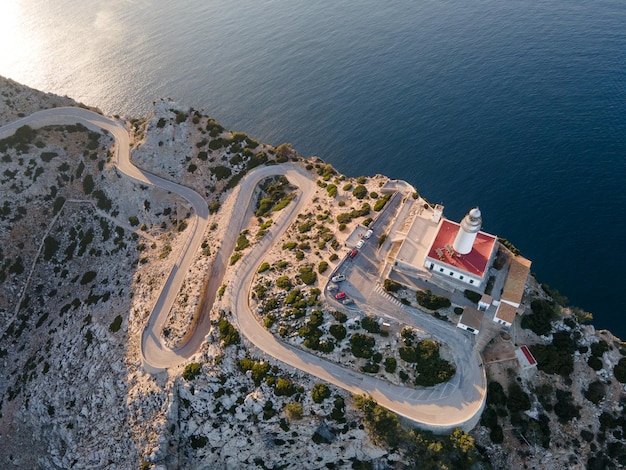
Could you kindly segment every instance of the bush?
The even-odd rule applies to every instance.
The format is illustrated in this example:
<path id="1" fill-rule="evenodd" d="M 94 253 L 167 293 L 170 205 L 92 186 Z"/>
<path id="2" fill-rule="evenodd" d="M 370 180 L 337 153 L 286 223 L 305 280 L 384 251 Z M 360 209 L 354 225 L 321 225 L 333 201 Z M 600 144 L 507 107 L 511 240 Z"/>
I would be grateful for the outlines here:
<path id="1" fill-rule="evenodd" d="M 587 363 L 594 371 L 598 371 L 602 369 L 603 367 L 603 363 L 601 359 L 595 356 L 591 356 L 588 360 Z"/>
<path id="2" fill-rule="evenodd" d="M 525 411 L 530 409 L 531 405 L 530 398 L 528 394 L 524 392 L 520 385 L 516 382 L 512 382 L 508 389 L 508 399 L 506 405 L 510 412 Z"/>
<path id="3" fill-rule="evenodd" d="M 113 332 L 114 333 L 120 330 L 122 322 L 122 318 L 121 315 L 117 315 L 109 327 L 109 331 Z"/>
<path id="4" fill-rule="evenodd" d="M 56 253 L 59 247 L 59 242 L 54 238 L 48 235 L 44 240 L 44 260 L 49 261 Z"/>
<path id="5" fill-rule="evenodd" d="M 222 341 L 224 342 L 224 346 L 227 346 L 237 344 L 240 342 L 240 336 L 238 332 L 235 328 L 226 318 L 221 318 L 218 323 L 218 327 Z"/>
<path id="6" fill-rule="evenodd" d="M 605 396 L 606 390 L 605 385 L 601 381 L 597 380 L 589 384 L 588 389 L 584 392 L 584 397 L 596 405 L 598 405 Z"/>
<path id="7" fill-rule="evenodd" d="M 360 368 L 361 372 L 374 374 L 378 373 L 378 372 L 380 368 L 379 364 L 373 362 L 369 362 Z"/>
<path id="8" fill-rule="evenodd" d="M 626 358 L 621 358 L 614 368 L 613 371 L 615 378 L 621 383 L 626 383 Z"/>
<path id="9" fill-rule="evenodd" d="M 289 379 L 283 378 L 279 378 L 276 382 L 275 389 L 274 387 L 274 392 L 276 396 L 291 396 L 296 392 L 295 387 L 293 383 Z"/>
<path id="10" fill-rule="evenodd" d="M 185 380 L 190 381 L 194 379 L 200 374 L 201 370 L 201 365 L 198 363 L 194 362 L 186 365 L 182 375 Z"/>
<path id="11" fill-rule="evenodd" d="M 324 261 L 321 261 L 318 266 L 318 272 L 321 274 L 325 272 L 328 268 L 328 262 Z"/>
<path id="12" fill-rule="evenodd" d="M 561 390 L 560 389 L 556 391 L 557 404 L 555 404 L 554 409 L 555 414 L 559 417 L 559 422 L 566 423 L 570 421 L 574 418 L 580 417 L 580 413 L 578 408 L 573 402 L 572 392 Z"/>
<path id="13" fill-rule="evenodd" d="M 95 184 L 92 175 L 88 174 L 84 177 L 83 182 L 83 190 L 86 195 L 91 194 L 94 189 Z"/>
<path id="14" fill-rule="evenodd" d="M 288 403 L 285 408 L 287 417 L 292 420 L 298 420 L 302 418 L 303 414 L 303 408 L 301 404 L 296 402 L 291 402 L 293 403 Z"/>
<path id="15" fill-rule="evenodd" d="M 83 275 L 80 281 L 80 285 L 85 285 L 91 282 L 96 278 L 97 274 L 95 271 L 88 271 L 83 274 Z"/>
<path id="16" fill-rule="evenodd" d="M 262 273 L 270 269 L 270 266 L 268 262 L 263 262 L 259 267 L 257 272 L 260 273 Z"/>
<path id="17" fill-rule="evenodd" d="M 497 444 L 501 444 L 504 440 L 503 428 L 499 425 L 496 424 L 496 425 L 491 428 L 490 437 L 492 443 Z"/>
<path id="18" fill-rule="evenodd" d="M 383 196 L 379 199 L 378 199 L 374 205 L 374 211 L 378 212 L 381 211 L 393 194 L 389 193 Z"/>
<path id="19" fill-rule="evenodd" d="M 299 273 L 300 271 L 300 278 L 304 284 L 309 285 L 311 285 L 315 283 L 317 279 L 317 275 L 316 274 L 311 266 L 305 266 L 300 268 Z"/>
<path id="20" fill-rule="evenodd" d="M 210 203 L 208 207 L 210 215 L 215 213 L 220 209 L 221 205 L 219 201 L 214 201 Z"/>
<path id="21" fill-rule="evenodd" d="M 365 316 L 361 321 L 361 325 L 363 329 L 364 329 L 370 333 L 380 333 L 380 326 L 377 321 L 373 318 L 368 316 Z"/>
<path id="22" fill-rule="evenodd" d="M 363 334 L 358 334 L 358 333 L 351 336 L 350 341 L 352 354 L 356 357 L 363 358 L 368 358 L 372 357 L 373 353 L 372 349 L 375 344 L 375 340 L 373 337 Z"/>
<path id="23" fill-rule="evenodd" d="M 226 179 L 230 177 L 232 173 L 231 169 L 227 167 L 223 166 L 220 165 L 213 168 L 211 168 L 211 173 L 215 176 L 218 181 Z M 211 147 L 211 143 L 209 146 Z"/>
<path id="24" fill-rule="evenodd" d="M 311 393 L 311 397 L 314 402 L 320 404 L 326 399 L 330 397 L 331 392 L 327 385 L 320 383 L 316 383 L 313 388 Z"/>
<path id="25" fill-rule="evenodd" d="M 569 376 L 573 371 L 574 364 L 572 354 L 565 351 L 561 351 L 553 345 L 545 345 L 537 344 L 529 347 L 538 364 L 538 369 L 550 374 L 559 374 L 563 376 Z"/>
<path id="26" fill-rule="evenodd" d="M 394 373 L 397 367 L 397 362 L 395 358 L 386 358 L 384 362 L 385 371 L 388 373 Z"/>
<path id="27" fill-rule="evenodd" d="M 197 449 L 205 447 L 209 439 L 205 436 L 192 435 L 190 439 L 190 444 L 193 449 Z"/>
<path id="28" fill-rule="evenodd" d="M 450 307 L 451 303 L 449 299 L 443 296 L 432 294 L 430 290 L 424 291 L 417 291 L 416 296 L 417 301 L 421 306 L 430 310 L 437 310 L 441 308 L 445 308 Z"/>
<path id="29" fill-rule="evenodd" d="M 367 188 L 362 185 L 358 185 L 353 189 L 352 193 L 357 199 L 361 199 L 365 198 L 368 194 Z"/>
<path id="30" fill-rule="evenodd" d="M 556 319 L 556 306 L 552 303 L 542 299 L 536 299 L 531 302 L 532 314 L 523 315 L 521 325 L 523 329 L 531 329 L 536 335 L 546 335 L 552 331 L 551 321 Z"/>
<path id="31" fill-rule="evenodd" d="M 276 280 L 276 286 L 285 290 L 289 290 L 293 287 L 291 281 L 289 277 L 285 275 L 280 277 Z"/>
<path id="32" fill-rule="evenodd" d="M 343 325 L 339 324 L 334 324 L 330 326 L 329 331 L 332 336 L 336 338 L 337 341 L 341 341 L 346 337 L 347 333 L 346 329 Z"/>
<path id="33" fill-rule="evenodd" d="M 399 283 L 390 279 L 385 279 L 384 284 L 383 282 L 383 287 L 387 292 L 391 292 L 394 293 L 401 289 L 402 285 Z"/>
<path id="34" fill-rule="evenodd" d="M 467 289 L 465 289 L 464 294 L 464 296 L 470 300 L 472 302 L 477 304 L 480 300 L 482 296 L 480 293 Z"/>

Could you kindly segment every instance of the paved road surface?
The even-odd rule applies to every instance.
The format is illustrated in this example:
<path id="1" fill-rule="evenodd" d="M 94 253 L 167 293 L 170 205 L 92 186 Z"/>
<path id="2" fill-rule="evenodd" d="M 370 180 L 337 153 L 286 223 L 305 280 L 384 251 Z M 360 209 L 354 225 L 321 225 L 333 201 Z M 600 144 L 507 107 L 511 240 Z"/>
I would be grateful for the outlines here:
<path id="1" fill-rule="evenodd" d="M 447 343 L 451 350 L 458 370 L 451 382 L 428 388 L 400 387 L 371 376 L 352 371 L 279 341 L 257 321 L 249 306 L 249 294 L 256 270 L 266 252 L 277 241 L 296 215 L 307 207 L 315 190 L 314 179 L 299 166 L 291 164 L 259 167 L 248 174 L 239 185 L 235 207 L 247 209 L 235 211 L 211 273 L 208 304 L 212 304 L 217 289 L 220 285 L 237 237 L 252 214 L 252 196 L 254 188 L 262 179 L 272 175 L 284 175 L 300 189 L 297 199 L 279 214 L 269 232 L 263 239 L 238 266 L 234 276 L 237 284 L 228 286 L 235 317 L 235 322 L 244 336 L 263 351 L 285 363 L 357 394 L 368 393 L 383 406 L 436 432 L 447 432 L 457 426 L 469 431 L 477 422 L 484 405 L 485 393 L 485 376 L 471 342 L 444 325 L 414 310 L 402 308 L 377 292 L 373 276 L 363 276 L 357 292 L 367 292 L 361 301 L 374 313 L 391 316 L 429 331 L 436 340 Z M 117 145 L 117 164 L 120 171 L 140 182 L 154 185 L 177 194 L 189 201 L 195 209 L 194 221 L 189 228 L 188 242 L 164 285 L 142 336 L 142 354 L 147 365 L 157 368 L 167 368 L 181 363 L 197 352 L 210 328 L 210 319 L 204 315 L 184 347 L 175 351 L 163 346 L 160 337 L 160 332 L 191 263 L 201 243 L 208 220 L 208 208 L 205 200 L 191 189 L 137 168 L 130 161 L 128 132 L 121 123 L 81 108 L 55 108 L 38 112 L 0 128 L 0 139 L 8 136 L 21 126 L 41 127 L 47 125 L 70 124 L 80 123 L 93 130 L 105 129 L 114 135 Z"/>

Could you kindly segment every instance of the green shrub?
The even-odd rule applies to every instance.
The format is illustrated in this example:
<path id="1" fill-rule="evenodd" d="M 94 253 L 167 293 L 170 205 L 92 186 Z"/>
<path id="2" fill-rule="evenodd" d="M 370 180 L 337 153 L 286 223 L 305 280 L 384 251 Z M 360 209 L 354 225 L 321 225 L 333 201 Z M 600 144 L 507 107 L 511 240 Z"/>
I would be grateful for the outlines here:
<path id="1" fill-rule="evenodd" d="M 299 273 L 300 271 L 300 278 L 304 284 L 309 285 L 311 285 L 315 283 L 317 279 L 317 275 L 313 270 L 312 266 L 305 266 L 300 268 Z"/>
<path id="2" fill-rule="evenodd" d="M 384 280 L 383 287 L 387 292 L 390 292 L 395 293 L 402 288 L 401 284 L 388 278 Z"/>
<path id="3" fill-rule="evenodd" d="M 296 402 L 292 402 L 287 404 L 285 408 L 287 417 L 292 420 L 298 420 L 302 418 L 303 414 L 303 408 L 301 404 Z"/>
<path id="4" fill-rule="evenodd" d="M 85 285 L 91 282 L 96 278 L 97 274 L 95 271 L 88 271 L 83 274 L 83 275 L 80 281 L 80 285 Z"/>
<path id="5" fill-rule="evenodd" d="M 109 327 L 109 330 L 114 333 L 120 330 L 122 322 L 122 318 L 121 315 L 117 315 Z"/>
<path id="6" fill-rule="evenodd" d="M 343 325 L 339 324 L 334 324 L 330 326 L 329 331 L 332 336 L 336 338 L 337 341 L 341 341 L 346 337 L 347 333 L 346 329 Z"/>
<path id="7" fill-rule="evenodd" d="M 248 247 L 250 244 L 249 240 L 247 238 L 247 231 L 243 231 L 238 237 L 237 242 L 235 249 L 235 251 L 241 251 Z"/>
<path id="8" fill-rule="evenodd" d="M 330 397 L 331 393 L 330 389 L 326 384 L 320 383 L 316 383 L 313 388 L 311 392 L 311 396 L 312 400 L 316 403 L 322 403 L 326 399 Z"/>
<path id="9" fill-rule="evenodd" d="M 585 398 L 597 405 L 604 399 L 606 392 L 606 387 L 601 381 L 597 380 L 592 382 L 587 389 L 584 394 Z"/>
<path id="10" fill-rule="evenodd" d="M 374 374 L 378 372 L 380 368 L 379 364 L 377 364 L 373 362 L 368 362 L 360 368 L 361 371 L 365 373 L 370 373 Z"/>
<path id="11" fill-rule="evenodd" d="M 430 290 L 424 291 L 417 291 L 416 296 L 416 300 L 421 306 L 430 310 L 437 310 L 441 308 L 445 308 L 450 307 L 451 303 L 449 299 L 443 296 L 432 294 Z"/>
<path id="12" fill-rule="evenodd" d="M 510 412 L 525 411 L 530 409 L 531 405 L 530 398 L 528 394 L 524 392 L 520 385 L 516 382 L 512 382 L 509 386 L 508 391 L 508 397 L 506 405 Z"/>
<path id="13" fill-rule="evenodd" d="M 372 317 L 366 316 L 361 320 L 361 325 L 363 329 L 364 329 L 370 333 L 380 333 L 380 326 L 376 320 Z"/>
<path id="14" fill-rule="evenodd" d="M 220 202 L 218 201 L 213 201 L 208 205 L 209 213 L 212 214 L 218 212 L 221 206 Z"/>
<path id="15" fill-rule="evenodd" d="M 523 329 L 530 329 L 537 335 L 548 335 L 552 330 L 551 322 L 557 318 L 556 307 L 554 303 L 541 299 L 536 299 L 531 302 L 532 314 L 523 315 L 521 325 Z"/>
<path id="16" fill-rule="evenodd" d="M 230 177 L 232 173 L 231 169 L 227 167 L 223 166 L 220 165 L 213 168 L 211 168 L 211 173 L 215 176 L 218 181 L 226 179 Z"/>
<path id="17" fill-rule="evenodd" d="M 378 199 L 374 205 L 374 211 L 378 212 L 382 210 L 392 195 L 392 193 L 389 193 L 384 195 L 379 199 Z"/>
<path id="18" fill-rule="evenodd" d="M 282 247 L 283 250 L 292 250 L 298 246 L 297 242 L 291 241 L 284 243 Z"/>
<path id="19" fill-rule="evenodd" d="M 356 357 L 364 358 L 368 358 L 372 357 L 373 353 L 372 349 L 375 345 L 375 339 L 368 335 L 358 333 L 351 336 L 350 341 L 352 354 Z"/>
<path id="20" fill-rule="evenodd" d="M 397 367 L 397 362 L 395 358 L 386 358 L 384 362 L 385 371 L 390 374 L 394 373 Z"/>
<path id="21" fill-rule="evenodd" d="M 292 396 L 296 390 L 294 385 L 289 379 L 283 378 L 278 378 L 275 385 L 274 392 L 276 396 Z"/>
<path id="22" fill-rule="evenodd" d="M 479 293 L 468 289 L 465 289 L 464 294 L 464 296 L 470 300 L 472 302 L 476 304 L 481 300 L 482 294 Z"/>
<path id="23" fill-rule="evenodd" d="M 262 273 L 270 269 L 270 266 L 268 262 L 263 262 L 259 267 L 257 272 L 260 273 Z"/>
<path id="24" fill-rule="evenodd" d="M 190 381 L 194 379 L 201 374 L 201 365 L 198 363 L 194 362 L 186 365 L 182 375 L 185 380 Z"/>
<path id="25" fill-rule="evenodd" d="M 615 378 L 621 383 L 626 383 L 626 358 L 621 358 L 614 368 L 613 371 Z"/>
<path id="26" fill-rule="evenodd" d="M 328 268 L 329 264 L 325 261 L 321 261 L 318 266 L 318 272 L 321 274 L 325 272 Z"/>
<path id="27" fill-rule="evenodd" d="M 289 277 L 285 275 L 280 277 L 276 280 L 276 286 L 283 289 L 288 290 L 290 290 L 293 286 Z"/>
<path id="28" fill-rule="evenodd" d="M 241 253 L 237 252 L 230 257 L 229 263 L 231 266 L 235 264 L 241 257 L 242 256 Z"/>
<path id="29" fill-rule="evenodd" d="M 235 328 L 226 318 L 221 318 L 218 323 L 218 327 L 220 334 L 220 336 L 225 346 L 237 344 L 240 342 L 240 336 L 238 332 Z"/>
<path id="30" fill-rule="evenodd" d="M 387 234 L 383 234 L 378 238 L 377 245 L 380 248 L 387 238 Z"/>
<path id="31" fill-rule="evenodd" d="M 91 194 L 94 189 L 95 186 L 94 181 L 92 175 L 88 174 L 84 177 L 83 182 L 83 190 L 86 195 Z"/>
<path id="32" fill-rule="evenodd" d="M 569 376 L 573 371 L 574 365 L 572 352 L 560 349 L 553 344 L 544 345 L 540 344 L 530 345 L 529 347 L 538 364 L 537 365 L 538 369 L 550 374 L 559 374 L 563 376 Z"/>
<path id="33" fill-rule="evenodd" d="M 56 253 L 59 247 L 59 242 L 55 238 L 51 236 L 47 236 L 44 240 L 44 260 L 48 261 L 52 259 L 52 258 Z"/>
<path id="34" fill-rule="evenodd" d="M 352 192 L 353 196 L 357 198 L 358 199 L 362 199 L 366 197 L 367 197 L 368 193 L 367 188 L 361 184 L 359 184 L 354 188 Z"/>
<path id="35" fill-rule="evenodd" d="M 208 442 L 208 438 L 206 436 L 198 435 L 192 435 L 190 438 L 190 444 L 193 449 L 197 449 L 204 448 Z"/>

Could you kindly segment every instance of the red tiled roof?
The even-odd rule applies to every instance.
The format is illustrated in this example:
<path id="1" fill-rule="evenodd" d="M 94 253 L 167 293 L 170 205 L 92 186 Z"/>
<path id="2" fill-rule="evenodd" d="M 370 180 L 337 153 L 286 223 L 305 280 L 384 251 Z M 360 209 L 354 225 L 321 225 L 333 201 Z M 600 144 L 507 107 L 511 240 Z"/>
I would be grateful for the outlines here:
<path id="1" fill-rule="evenodd" d="M 520 348 L 526 358 L 531 365 L 535 365 L 537 363 L 534 357 L 530 351 L 527 347 L 527 346 L 524 345 L 520 347 Z"/>
<path id="2" fill-rule="evenodd" d="M 454 269 L 466 271 L 466 272 L 483 277 L 485 271 L 491 254 L 497 239 L 495 236 L 482 232 L 478 232 L 471 252 L 465 255 L 460 254 L 455 252 L 452 247 L 460 226 L 457 223 L 444 219 L 441 224 L 438 232 L 427 256 L 442 264 L 451 266 Z M 452 250 L 452 254 L 448 251 L 447 246 Z"/>

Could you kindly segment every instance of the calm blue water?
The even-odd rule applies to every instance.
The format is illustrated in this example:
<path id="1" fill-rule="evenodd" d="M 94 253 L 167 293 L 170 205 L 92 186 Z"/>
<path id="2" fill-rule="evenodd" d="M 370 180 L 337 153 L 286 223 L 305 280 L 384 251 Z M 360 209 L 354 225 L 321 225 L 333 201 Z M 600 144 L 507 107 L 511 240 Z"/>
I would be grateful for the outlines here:
<path id="1" fill-rule="evenodd" d="M 429 200 L 446 204 L 445 215 L 458 220 L 475 204 L 481 207 L 486 231 L 511 239 L 533 263 L 538 278 L 565 293 L 573 303 L 593 312 L 596 325 L 626 338 L 626 307 L 623 294 L 626 266 L 626 197 L 623 187 L 626 176 L 626 4 L 621 0 L 558 0 L 358 1 L 246 0 L 237 2 L 190 0 L 179 6 L 164 0 L 125 1 L 23 0 L 0 8 L 0 17 L 11 17 L 0 38 L 10 45 L 0 61 L 0 73 L 37 88 L 68 95 L 111 113 L 138 115 L 149 112 L 153 98 L 165 95 L 208 112 L 230 129 L 243 130 L 261 140 L 276 144 L 289 140 L 302 155 L 318 155 L 349 175 L 382 173 L 411 182 Z"/>

